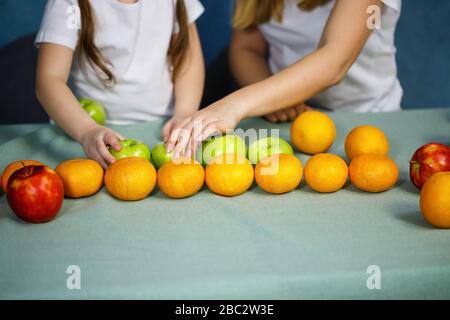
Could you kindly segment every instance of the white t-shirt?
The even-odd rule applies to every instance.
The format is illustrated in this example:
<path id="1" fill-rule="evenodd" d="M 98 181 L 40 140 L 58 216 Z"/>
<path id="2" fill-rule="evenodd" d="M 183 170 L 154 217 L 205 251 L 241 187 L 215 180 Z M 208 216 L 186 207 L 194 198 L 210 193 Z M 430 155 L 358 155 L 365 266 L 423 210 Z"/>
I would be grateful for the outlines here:
<path id="1" fill-rule="evenodd" d="M 112 70 L 117 80 L 116 85 L 107 89 L 98 79 L 94 70 L 85 62 L 85 73 L 74 60 L 69 83 L 76 97 L 93 99 L 104 104 L 108 123 L 125 124 L 148 121 L 164 116 L 170 116 L 173 112 L 174 97 L 171 76 L 171 68 L 168 58 L 168 49 L 172 35 L 178 31 L 176 15 L 176 0 L 140 0 L 133 4 L 122 3 L 118 0 L 91 0 L 91 4 L 96 17 L 96 28 L 95 43 L 105 58 L 113 64 Z M 79 36 L 79 31 L 73 27 L 73 10 L 76 0 L 48 0 L 41 27 L 36 39 L 36 44 L 51 43 L 62 45 L 75 50 Z M 198 0 L 185 0 L 189 23 L 193 23 L 205 10 Z"/>
<path id="2" fill-rule="evenodd" d="M 397 77 L 397 71 L 395 55 L 394 35 L 401 8 L 401 0 L 382 0 L 385 4 L 381 17 L 381 28 L 373 31 L 360 55 L 341 83 L 321 93 L 308 102 L 312 105 L 334 110 L 357 112 L 371 112 L 394 111 L 400 110 L 400 105 L 403 93 L 400 83 Z M 335 4 L 335 0 L 331 0 L 327 5 L 320 6 L 312 11 L 303 11 L 298 8 L 296 0 L 285 0 L 285 9 L 282 23 L 272 21 L 259 27 L 269 45 L 269 62 L 272 73 L 276 73 L 286 68 L 316 50 L 328 18 Z"/>

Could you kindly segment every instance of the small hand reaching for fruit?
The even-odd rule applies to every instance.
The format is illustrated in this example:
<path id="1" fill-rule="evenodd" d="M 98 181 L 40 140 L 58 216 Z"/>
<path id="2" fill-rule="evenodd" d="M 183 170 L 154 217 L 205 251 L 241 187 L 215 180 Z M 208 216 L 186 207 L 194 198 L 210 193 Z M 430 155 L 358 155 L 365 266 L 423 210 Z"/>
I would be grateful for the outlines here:
<path id="1" fill-rule="evenodd" d="M 121 150 L 120 140 L 125 140 L 120 134 L 109 128 L 101 126 L 97 126 L 83 134 L 79 142 L 82 146 L 84 151 L 89 158 L 97 161 L 101 164 L 103 168 L 107 168 L 108 165 L 114 163 L 116 160 L 112 154 L 108 151 L 108 145 L 112 147 L 114 150 L 119 151 Z"/>
<path id="2" fill-rule="evenodd" d="M 292 122 L 293 121 L 301 114 L 306 111 L 312 110 L 312 108 L 305 104 L 302 104 L 291 107 L 278 111 L 265 115 L 264 118 L 270 122 L 273 123 L 288 122 L 288 121 Z"/>

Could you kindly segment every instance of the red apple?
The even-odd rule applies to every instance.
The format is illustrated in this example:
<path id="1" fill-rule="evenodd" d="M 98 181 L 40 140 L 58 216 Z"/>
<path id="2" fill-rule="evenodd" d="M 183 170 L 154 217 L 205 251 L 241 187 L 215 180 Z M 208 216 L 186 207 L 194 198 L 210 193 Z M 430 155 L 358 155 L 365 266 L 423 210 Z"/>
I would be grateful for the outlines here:
<path id="1" fill-rule="evenodd" d="M 10 206 L 17 216 L 25 221 L 32 223 L 41 223 L 50 221 L 57 215 L 61 208 L 64 197 L 64 191 L 63 184 L 59 176 L 51 168 L 41 165 L 30 165 L 22 168 L 14 172 L 9 179 L 8 184 L 7 199 Z"/>
<path id="2" fill-rule="evenodd" d="M 421 189 L 425 183 L 433 174 L 437 172 L 450 171 L 450 147 L 446 145 L 437 143 L 431 143 L 423 146 L 415 152 L 410 162 L 410 177 L 413 184 L 419 189 Z"/>

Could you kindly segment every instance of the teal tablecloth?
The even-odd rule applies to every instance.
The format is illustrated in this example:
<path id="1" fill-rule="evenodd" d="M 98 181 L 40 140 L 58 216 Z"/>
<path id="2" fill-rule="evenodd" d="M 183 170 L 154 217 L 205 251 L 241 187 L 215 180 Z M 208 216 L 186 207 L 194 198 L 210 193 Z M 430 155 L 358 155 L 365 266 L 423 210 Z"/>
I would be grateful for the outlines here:
<path id="1" fill-rule="evenodd" d="M 331 152 L 343 155 L 343 142 L 346 134 L 352 127 L 363 124 L 373 124 L 383 129 L 390 138 L 393 157 L 401 168 L 401 177 L 397 187 L 387 193 L 371 194 L 359 192 L 350 185 L 335 194 L 317 194 L 304 186 L 286 195 L 269 195 L 254 187 L 248 192 L 232 199 L 216 196 L 206 189 L 192 198 L 172 201 L 157 191 L 144 201 L 131 203 L 114 200 L 104 189 L 92 198 L 77 200 L 65 200 L 62 211 L 56 220 L 47 224 L 33 225 L 20 222 L 8 207 L 5 197 L 0 198 L 0 298 L 65 299 L 82 298 L 193 299 L 225 298 L 244 299 L 361 298 L 365 299 L 394 298 L 450 298 L 450 231 L 431 228 L 420 216 L 418 191 L 408 182 L 408 160 L 417 147 L 432 140 L 450 144 L 450 109 L 363 115 L 339 113 L 331 114 L 337 124 L 338 136 Z M 81 148 L 54 127 L 48 126 L 0 144 L 0 168 L 15 159 L 30 158 L 41 160 L 54 167 L 62 160 L 84 156 Z M 158 142 L 161 122 L 117 128 L 123 135 L 140 139 L 151 145 Z M 68 265 L 78 265 L 81 270 L 81 290 L 68 290 L 66 285 Z M 365 284 L 369 275 L 365 272 L 370 265 L 380 266 L 381 274 L 381 290 L 369 290 Z M 258 119 L 245 122 L 243 126 L 270 127 L 266 122 Z M 288 137 L 289 125 L 281 125 L 281 134 Z"/>
<path id="2" fill-rule="evenodd" d="M 0 125 L 0 144 L 2 144 L 11 140 L 15 138 L 48 126 L 49 125 L 43 124 L 24 124 L 22 125 Z"/>

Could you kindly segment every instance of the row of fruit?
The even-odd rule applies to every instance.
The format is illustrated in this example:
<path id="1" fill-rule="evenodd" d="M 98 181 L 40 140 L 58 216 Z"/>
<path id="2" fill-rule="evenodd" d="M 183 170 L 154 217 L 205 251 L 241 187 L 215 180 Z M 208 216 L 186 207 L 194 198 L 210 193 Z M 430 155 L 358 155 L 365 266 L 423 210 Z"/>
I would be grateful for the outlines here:
<path id="1" fill-rule="evenodd" d="M 297 118 L 291 128 L 291 140 L 298 150 L 308 154 L 315 154 L 327 151 L 334 142 L 336 135 L 336 128 L 332 120 L 321 112 L 308 112 Z M 427 179 L 437 172 L 450 171 L 449 150 L 447 146 L 439 143 L 432 143 L 423 146 L 415 152 L 410 163 L 410 177 L 414 185 L 421 189 Z M 382 131 L 370 126 L 361 126 L 351 131 L 345 142 L 345 151 L 350 161 L 359 153 L 369 153 L 387 155 L 389 151 L 389 144 L 388 140 Z M 257 141 L 248 148 L 248 158 L 254 165 L 261 159 L 273 153 L 279 153 L 294 154 L 291 146 L 284 140 L 271 137 Z M 105 125 L 105 111 L 101 103 L 88 99 L 81 99 L 80 104 L 93 120 L 101 125 Z M 165 144 L 161 143 L 154 148 L 150 157 L 157 168 L 171 160 L 172 154 L 165 153 Z M 132 153 L 141 156 L 149 152 L 148 147 L 135 141 L 123 141 L 123 146 L 137 145 L 135 151 L 129 149 L 121 155 L 110 150 L 118 158 L 125 157 Z M 245 142 L 231 139 L 231 146 L 240 155 L 245 148 Z M 212 139 L 209 143 L 225 143 L 227 152 L 230 151 L 228 147 L 230 141 Z M 205 155 L 207 161 L 203 161 L 203 165 L 212 159 L 210 155 Z"/>
<path id="2" fill-rule="evenodd" d="M 34 161 L 21 161 L 10 164 L 4 171 L 1 181 L 11 207 L 18 216 L 29 222 L 42 222 L 51 220 L 60 210 L 64 197 L 79 198 L 93 195 L 104 186 L 117 199 L 133 201 L 144 199 L 151 193 L 157 184 L 160 191 L 172 198 L 185 198 L 195 194 L 206 184 L 213 193 L 225 196 L 235 196 L 248 190 L 254 180 L 261 189 L 274 194 L 282 194 L 296 189 L 304 176 L 307 186 L 320 193 L 336 192 L 344 186 L 349 179 L 359 189 L 369 192 L 380 192 L 388 190 L 396 184 L 399 172 L 395 162 L 388 157 L 389 143 L 384 133 L 377 128 L 370 126 L 357 127 L 348 134 L 345 143 L 345 150 L 350 162 L 350 166 L 339 156 L 325 153 L 332 145 L 336 136 L 336 128 L 333 122 L 326 114 L 315 111 L 308 111 L 299 116 L 291 126 L 291 140 L 298 150 L 313 155 L 307 162 L 304 169 L 300 160 L 295 156 L 291 146 L 283 139 L 276 137 L 265 138 L 252 143 L 248 149 L 244 140 L 235 135 L 226 135 L 214 138 L 202 144 L 201 153 L 203 166 L 192 159 L 173 159 L 173 155 L 167 152 L 163 143 L 157 145 L 151 150 L 144 144 L 134 140 L 123 140 L 121 152 L 110 151 L 119 160 L 108 167 L 105 173 L 97 162 L 85 159 L 64 161 L 54 171 L 41 163 Z M 411 180 L 420 189 L 426 180 L 433 181 L 433 187 L 424 187 L 421 198 L 421 207 L 425 217 L 432 224 L 439 227 L 450 227 L 450 203 L 448 195 L 437 199 L 433 194 L 448 192 L 449 174 L 433 175 L 437 171 L 450 171 L 450 148 L 444 145 L 432 144 L 419 149 L 414 155 L 410 164 Z"/>
<path id="3" fill-rule="evenodd" d="M 171 198 L 177 199 L 189 197 L 200 191 L 205 182 L 209 189 L 219 195 L 231 197 L 241 194 L 248 190 L 255 180 L 259 187 L 269 193 L 280 194 L 289 192 L 297 188 L 302 180 L 303 172 L 302 162 L 294 155 L 286 154 L 274 154 L 261 160 L 254 168 L 249 160 L 237 154 L 225 153 L 213 159 L 205 168 L 199 163 L 189 158 L 181 158 L 167 162 L 157 171 L 150 161 L 140 157 L 129 157 L 118 160 L 107 168 L 106 173 L 96 161 L 85 159 L 68 160 L 61 163 L 53 170 L 42 163 L 30 160 L 11 163 L 5 170 L 1 181 L 8 181 L 5 187 L 9 204 L 15 213 L 25 221 L 37 223 L 48 221 L 54 218 L 60 210 L 64 197 L 75 199 L 95 195 L 105 185 L 109 193 L 118 199 L 126 201 L 137 201 L 146 198 L 154 189 L 157 184 L 160 191 Z M 338 191 L 347 183 L 349 172 L 352 183 L 360 189 L 372 192 L 380 192 L 386 190 L 395 184 L 399 173 L 393 161 L 381 155 L 360 155 L 353 160 L 349 168 L 343 159 L 336 155 L 322 153 L 314 156 L 307 161 L 304 171 L 305 179 L 309 187 L 317 192 L 326 193 Z M 384 172 L 389 172 L 389 178 L 383 177 Z"/>

